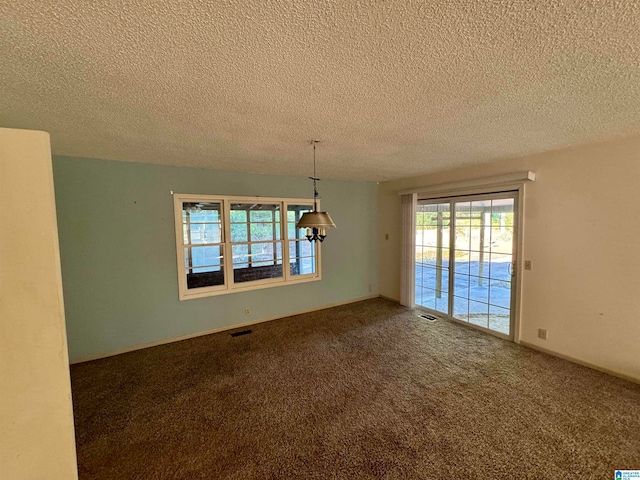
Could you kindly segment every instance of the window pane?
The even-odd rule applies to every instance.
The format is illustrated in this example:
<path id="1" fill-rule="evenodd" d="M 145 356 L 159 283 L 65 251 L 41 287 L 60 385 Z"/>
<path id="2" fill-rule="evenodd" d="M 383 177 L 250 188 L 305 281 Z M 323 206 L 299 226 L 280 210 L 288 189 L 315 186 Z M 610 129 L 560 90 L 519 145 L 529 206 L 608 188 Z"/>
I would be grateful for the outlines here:
<path id="1" fill-rule="evenodd" d="M 449 248 L 444 248 L 438 249 L 434 247 L 416 247 L 416 262 L 426 264 L 442 267 L 443 266 L 448 267 L 449 255 Z"/>
<path id="2" fill-rule="evenodd" d="M 214 266 L 218 267 L 223 264 L 222 251 L 221 246 L 213 246 L 211 247 L 197 247 L 193 249 L 186 247 L 184 251 L 185 267 L 187 271 L 194 270 L 197 268 L 202 267 Z M 207 270 L 200 270 L 203 271 L 212 271 L 215 269 L 209 269 Z"/>
<path id="3" fill-rule="evenodd" d="M 470 272 L 470 256 L 468 251 L 459 250 L 455 250 L 454 255 L 454 268 L 456 273 L 460 273 L 469 274 Z"/>
<path id="4" fill-rule="evenodd" d="M 250 210 L 250 222 L 273 222 L 273 212 L 268 210 Z"/>
<path id="5" fill-rule="evenodd" d="M 300 229 L 296 229 L 295 227 L 295 223 L 288 223 L 287 226 L 287 238 L 291 239 L 302 238 L 303 234 Z"/>
<path id="6" fill-rule="evenodd" d="M 222 239 L 222 202 L 183 202 L 181 215 L 183 223 L 182 230 L 184 247 L 184 260 L 187 289 L 200 288 L 219 285 L 224 285 L 223 250 L 221 245 Z"/>
<path id="7" fill-rule="evenodd" d="M 279 224 L 273 223 L 250 223 L 251 240 L 252 242 L 261 241 L 272 240 L 279 239 L 280 235 L 280 231 Z"/>
<path id="8" fill-rule="evenodd" d="M 250 244 L 250 254 L 251 262 L 257 262 L 266 261 L 270 260 L 273 264 L 277 260 L 282 258 L 281 246 L 278 242 L 278 249 L 275 243 L 270 242 L 268 243 L 254 243 Z"/>
<path id="9" fill-rule="evenodd" d="M 316 273 L 316 268 L 315 257 L 305 257 L 301 258 L 291 258 L 290 263 L 290 273 L 292 276 L 299 275 L 311 274 Z"/>
<path id="10" fill-rule="evenodd" d="M 503 254 L 491 254 L 491 268 L 490 272 L 492 280 L 511 281 L 511 268 L 512 256 Z"/>
<path id="11" fill-rule="evenodd" d="M 469 264 L 470 270 L 470 274 L 483 277 L 489 277 L 490 273 L 490 257 L 488 253 L 484 252 L 470 252 L 469 258 L 471 263 Z"/>
<path id="12" fill-rule="evenodd" d="M 239 222 L 246 223 L 247 221 L 247 212 L 244 210 L 234 210 L 235 205 L 233 205 L 230 214 L 230 220 L 232 223 L 235 222 Z"/>
<path id="13" fill-rule="evenodd" d="M 448 291 L 448 283 L 449 273 L 447 269 L 438 268 L 428 265 L 421 265 L 420 271 L 418 272 L 418 266 L 416 266 L 416 273 L 420 274 L 420 278 L 416 278 L 416 282 L 420 285 L 441 293 Z"/>
<path id="14" fill-rule="evenodd" d="M 280 278 L 283 276 L 282 269 L 282 246 L 281 242 L 263 242 L 261 243 L 249 243 L 232 245 L 233 258 L 234 280 L 235 283 L 240 283 L 271 278 Z"/>
<path id="15" fill-rule="evenodd" d="M 311 212 L 313 208 L 312 205 L 295 205 L 291 204 L 287 206 L 287 213 L 288 227 L 287 225 L 288 237 L 290 239 L 296 239 L 301 238 L 306 240 L 305 235 L 305 229 L 296 229 L 295 225 L 300 219 L 304 213 Z"/>
<path id="16" fill-rule="evenodd" d="M 491 251 L 494 253 L 511 253 L 513 249 L 513 236 L 514 232 L 512 227 L 497 226 L 491 229 Z"/>
<path id="17" fill-rule="evenodd" d="M 481 277 L 471 276 L 469 278 L 469 299 L 474 301 L 488 303 L 489 299 L 489 279 Z"/>
<path id="18" fill-rule="evenodd" d="M 195 247 L 185 249 L 186 253 L 186 268 L 198 267 L 216 265 L 222 265 L 222 254 L 221 247 L 219 246 Z"/>
<path id="19" fill-rule="evenodd" d="M 223 261 L 221 244 L 216 246 L 206 247 L 184 248 L 185 265 L 187 272 L 187 289 L 195 288 L 210 287 L 216 285 L 224 285 L 224 272 L 222 266 Z"/>
<path id="20" fill-rule="evenodd" d="M 222 242 L 222 220 L 221 213 L 222 207 L 220 202 L 183 202 L 183 209 L 182 213 L 183 225 L 183 240 L 185 245 L 196 244 L 205 244 L 218 243 Z"/>
<path id="21" fill-rule="evenodd" d="M 278 278 L 282 278 L 283 274 L 282 264 L 273 265 L 272 263 L 268 265 L 257 264 L 257 265 L 244 268 L 234 268 L 234 283 L 242 283 L 260 280 Z"/>
<path id="22" fill-rule="evenodd" d="M 510 331 L 510 310 L 493 306 L 490 306 L 489 315 L 489 328 L 508 335 Z"/>
<path id="23" fill-rule="evenodd" d="M 453 316 L 458 319 L 468 321 L 469 317 L 469 300 L 466 298 L 457 297 L 457 296 L 453 298 L 453 305 L 454 309 Z"/>
<path id="24" fill-rule="evenodd" d="M 316 273 L 315 252 L 315 243 L 310 242 L 305 237 L 303 240 L 293 241 L 289 241 L 289 253 L 290 273 L 292 276 Z"/>
<path id="25" fill-rule="evenodd" d="M 315 255 L 315 244 L 306 239 L 298 241 L 293 241 L 289 242 L 289 246 L 290 250 L 289 254 L 291 258 L 296 257 L 306 257 Z"/>
<path id="26" fill-rule="evenodd" d="M 422 241 L 422 245 L 425 246 L 435 247 L 439 245 L 442 246 L 442 228 L 437 226 L 426 226 L 422 228 L 423 237 Z"/>
<path id="27" fill-rule="evenodd" d="M 488 329 L 489 319 L 489 305 L 485 303 L 469 300 L 469 315 L 468 322 Z"/>
<path id="28" fill-rule="evenodd" d="M 192 202 L 183 202 L 183 220 L 189 220 L 190 222 L 207 223 L 219 223 L 221 220 L 221 202 L 200 202 L 196 203 Z"/>
<path id="29" fill-rule="evenodd" d="M 427 308 L 435 309 L 436 292 L 429 288 L 423 287 L 419 289 L 420 291 L 420 301 L 415 300 L 417 304 Z"/>
<path id="30" fill-rule="evenodd" d="M 458 225 L 455 230 L 455 248 L 459 250 L 469 250 L 471 246 L 471 231 L 470 226 Z"/>
<path id="31" fill-rule="evenodd" d="M 510 308 L 511 300 L 511 282 L 507 280 L 500 280 L 490 279 L 490 287 L 489 302 L 493 305 L 505 308 Z"/>
<path id="32" fill-rule="evenodd" d="M 472 222 L 471 215 L 471 202 L 459 202 L 455 204 L 455 225 L 456 229 L 455 234 L 455 249 L 468 250 L 470 249 L 471 231 L 471 226 Z"/>
<path id="33" fill-rule="evenodd" d="M 280 203 L 234 203 L 230 205 L 231 213 L 231 222 L 247 222 L 247 218 L 251 222 L 268 222 L 279 221 L 279 217 Z M 248 212 L 249 217 L 246 216 Z"/>
<path id="34" fill-rule="evenodd" d="M 187 273 L 187 288 L 189 289 L 220 285 L 224 285 L 224 271 L 223 267 L 217 267 L 217 270 L 212 268 L 208 271 L 200 272 L 193 271 Z"/>
<path id="35" fill-rule="evenodd" d="M 463 298 L 469 298 L 469 281 L 470 277 L 467 275 L 455 273 L 454 278 L 454 295 Z"/>
<path id="36" fill-rule="evenodd" d="M 220 225 L 215 223 L 209 224 L 198 224 L 190 223 L 190 244 L 202 244 L 221 243 L 221 229 Z"/>
<path id="37" fill-rule="evenodd" d="M 232 245 L 232 260 L 234 267 L 238 264 L 243 264 L 248 263 L 249 257 L 249 248 L 248 244 L 242 244 L 238 245 Z"/>
<path id="38" fill-rule="evenodd" d="M 513 236 L 514 232 L 513 228 L 514 214 L 514 199 L 509 198 L 507 199 L 496 199 L 492 201 L 491 220 L 491 249 L 492 253 L 511 253 L 513 249 Z"/>
<path id="39" fill-rule="evenodd" d="M 248 227 L 246 223 L 235 223 L 237 224 L 232 223 L 230 226 L 231 232 L 231 242 L 246 242 L 249 240 L 248 235 Z"/>
<path id="40" fill-rule="evenodd" d="M 261 204 L 237 203 L 231 205 L 231 242 L 257 242 L 280 239 L 281 232 L 280 221 L 280 204 Z"/>
<path id="41" fill-rule="evenodd" d="M 242 245 L 234 245 L 232 248 L 238 252 L 238 256 L 237 260 L 234 252 L 234 283 L 241 283 L 272 278 L 280 278 L 283 276 L 282 263 L 282 246 L 280 242 L 276 243 L 271 242 L 267 243 L 254 243 Z M 235 261 L 242 262 L 236 265 Z"/>

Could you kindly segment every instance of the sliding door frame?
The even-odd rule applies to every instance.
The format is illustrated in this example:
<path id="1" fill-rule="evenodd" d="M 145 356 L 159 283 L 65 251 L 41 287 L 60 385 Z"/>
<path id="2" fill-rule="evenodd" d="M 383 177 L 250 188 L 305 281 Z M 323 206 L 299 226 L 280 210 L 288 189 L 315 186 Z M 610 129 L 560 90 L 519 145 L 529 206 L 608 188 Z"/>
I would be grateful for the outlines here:
<path id="1" fill-rule="evenodd" d="M 514 246 L 515 250 L 513 259 L 515 270 L 512 280 L 512 294 L 511 305 L 513 318 L 512 333 L 511 337 L 454 318 L 453 315 L 446 315 L 449 319 L 467 326 L 491 333 L 502 338 L 510 339 L 515 343 L 520 343 L 521 329 L 522 277 L 523 263 L 523 244 L 525 223 L 524 211 L 525 181 L 507 182 L 499 185 L 473 186 L 457 188 L 439 188 L 435 187 L 431 189 L 425 188 L 425 191 L 418 191 L 414 198 L 418 201 L 436 201 L 440 200 L 450 202 L 463 200 L 467 197 L 479 195 L 489 195 L 505 193 L 514 194 L 514 212 L 517 216 L 517 224 L 515 230 Z M 453 311 L 453 295 L 449 291 L 449 312 Z M 417 308 L 428 310 L 430 309 L 415 305 L 415 290 L 412 304 Z M 535 175 L 531 174 L 533 178 L 527 178 L 522 180 L 535 180 Z M 452 221 L 451 228 L 455 229 L 455 223 Z M 453 235 L 450 235 L 450 242 L 452 242 Z M 451 270 L 449 277 L 453 278 Z M 415 214 L 414 216 L 414 230 L 415 228 Z M 415 255 L 411 261 L 415 262 Z M 435 312 L 441 315 L 443 312 Z M 454 216 L 453 210 L 450 215 Z M 413 240 L 415 244 L 415 234 Z"/>

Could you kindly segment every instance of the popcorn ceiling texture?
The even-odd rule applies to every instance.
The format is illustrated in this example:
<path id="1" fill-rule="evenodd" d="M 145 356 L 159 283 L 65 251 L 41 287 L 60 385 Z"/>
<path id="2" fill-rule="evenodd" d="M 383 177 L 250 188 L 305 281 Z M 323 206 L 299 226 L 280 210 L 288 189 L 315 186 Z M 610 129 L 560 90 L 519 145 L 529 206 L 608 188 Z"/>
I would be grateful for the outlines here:
<path id="1" fill-rule="evenodd" d="M 50 131 L 54 154 L 278 174 L 310 175 L 312 152 L 307 140 L 317 138 L 325 141 L 318 148 L 318 176 L 379 181 L 640 133 L 640 1 L 516 1 L 343 1 L 305 2 L 280 0 L 178 1 L 121 0 L 97 2 L 22 0 L 0 0 L 0 126 Z"/>

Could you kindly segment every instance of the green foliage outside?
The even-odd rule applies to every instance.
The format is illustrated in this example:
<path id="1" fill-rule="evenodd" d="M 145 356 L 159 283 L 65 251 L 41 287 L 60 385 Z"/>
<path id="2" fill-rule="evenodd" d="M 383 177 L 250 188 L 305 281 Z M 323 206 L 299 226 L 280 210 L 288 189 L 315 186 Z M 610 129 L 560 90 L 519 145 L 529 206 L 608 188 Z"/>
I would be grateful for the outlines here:
<path id="1" fill-rule="evenodd" d="M 442 212 L 440 222 L 438 222 L 438 212 L 418 212 L 416 215 L 416 226 L 417 230 L 422 230 L 426 227 L 439 225 L 448 226 L 451 220 L 450 216 L 450 212 Z M 479 227 L 483 224 L 479 213 L 458 212 L 456 219 L 456 227 L 463 226 Z M 491 216 L 491 227 L 498 227 L 503 226 L 508 227 L 513 226 L 513 222 L 514 216 L 513 212 L 505 212 L 503 213 L 493 213 Z M 501 225 L 501 217 L 503 222 Z"/>

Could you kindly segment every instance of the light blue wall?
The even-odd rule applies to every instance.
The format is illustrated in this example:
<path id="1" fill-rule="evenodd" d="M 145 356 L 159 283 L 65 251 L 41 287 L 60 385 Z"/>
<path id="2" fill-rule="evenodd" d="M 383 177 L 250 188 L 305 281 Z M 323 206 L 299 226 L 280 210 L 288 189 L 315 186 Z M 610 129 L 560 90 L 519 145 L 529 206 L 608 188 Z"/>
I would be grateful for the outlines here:
<path id="1" fill-rule="evenodd" d="M 68 339 L 71 361 L 172 338 L 319 307 L 377 294 L 378 286 L 376 183 L 324 180 L 319 185 L 323 209 L 330 212 L 338 228 L 330 231 L 322 247 L 323 281 L 284 286 L 180 302 L 178 296 L 172 192 L 181 193 L 309 198 L 312 186 L 306 178 L 254 174 L 64 157 L 54 157 L 53 163 Z M 245 307 L 251 307 L 251 316 L 245 316 Z"/>

